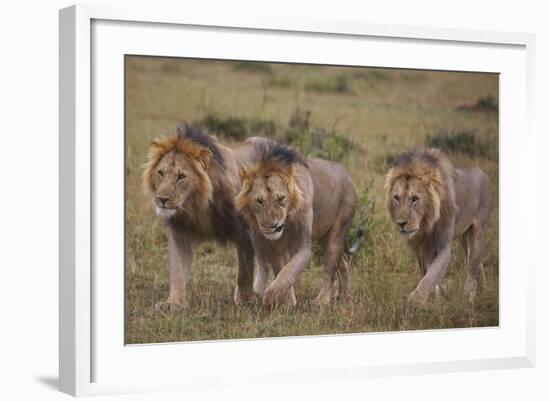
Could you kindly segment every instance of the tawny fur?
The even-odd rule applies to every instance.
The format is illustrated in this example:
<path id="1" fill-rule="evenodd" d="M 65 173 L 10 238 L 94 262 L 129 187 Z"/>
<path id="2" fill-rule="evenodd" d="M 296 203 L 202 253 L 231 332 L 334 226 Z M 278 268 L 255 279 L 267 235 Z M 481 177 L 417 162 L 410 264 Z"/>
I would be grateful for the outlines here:
<path id="1" fill-rule="evenodd" d="M 306 159 L 295 151 L 264 138 L 250 138 L 245 142 L 255 146 L 255 156 L 251 163 L 240 171 L 242 189 L 236 198 L 236 205 L 246 219 L 252 233 L 252 240 L 258 264 L 258 274 L 254 289 L 266 305 L 281 304 L 293 306 L 296 302 L 294 291 L 294 285 L 300 273 L 309 263 L 311 255 L 311 240 L 322 240 L 325 248 L 325 277 L 317 301 L 323 304 L 330 302 L 337 269 L 339 279 L 338 296 L 343 302 L 349 298 L 349 275 L 344 253 L 346 246 L 346 237 L 354 215 L 357 198 L 351 177 L 339 164 L 319 159 Z M 268 269 L 274 270 L 275 279 L 266 289 Z"/>
<path id="2" fill-rule="evenodd" d="M 469 267 L 468 277 L 465 288 L 468 299 L 473 302 L 477 289 L 478 281 L 482 268 L 483 244 L 492 209 L 492 195 L 490 181 L 487 175 L 478 168 L 455 168 L 444 154 L 435 148 L 423 151 L 404 153 L 396 159 L 387 174 L 385 183 L 386 203 L 390 216 L 414 253 L 424 276 L 409 298 L 410 302 L 425 306 L 441 282 L 447 270 L 450 261 L 451 241 L 456 236 L 461 237 Z"/>
<path id="3" fill-rule="evenodd" d="M 239 304 L 251 301 L 254 297 L 252 286 L 253 276 L 253 252 L 245 221 L 235 208 L 234 198 L 240 188 L 237 153 L 244 159 L 248 156 L 249 151 L 243 146 L 236 152 L 218 143 L 206 130 L 183 125 L 175 133 L 155 139 L 151 144 L 143 175 L 144 187 L 151 196 L 158 215 L 165 221 L 168 232 L 168 247 L 170 266 L 170 293 L 167 301 L 159 304 L 159 308 L 166 309 L 176 306 L 187 306 L 186 289 L 192 257 L 192 244 L 204 240 L 212 240 L 222 243 L 229 242 L 235 244 L 239 264 L 235 302 Z"/>

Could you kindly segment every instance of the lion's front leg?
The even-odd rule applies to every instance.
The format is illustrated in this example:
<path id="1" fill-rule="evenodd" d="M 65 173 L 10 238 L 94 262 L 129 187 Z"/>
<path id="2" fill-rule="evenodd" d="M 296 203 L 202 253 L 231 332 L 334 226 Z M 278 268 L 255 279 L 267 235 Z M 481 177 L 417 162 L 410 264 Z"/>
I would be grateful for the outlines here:
<path id="1" fill-rule="evenodd" d="M 256 297 L 253 286 L 254 276 L 254 252 L 252 244 L 247 233 L 244 231 L 236 245 L 237 258 L 238 263 L 237 286 L 234 295 L 234 301 L 236 305 L 243 305 L 253 303 L 256 301 Z"/>
<path id="2" fill-rule="evenodd" d="M 437 287 L 442 281 L 447 270 L 448 269 L 451 257 L 451 246 L 449 242 L 442 250 L 441 248 L 434 260 L 429 265 L 426 273 L 419 283 L 414 291 L 408 296 L 408 302 L 419 307 L 425 307 L 429 305 L 430 298 L 434 295 Z"/>
<path id="3" fill-rule="evenodd" d="M 169 295 L 166 301 L 160 302 L 155 305 L 155 310 L 163 312 L 169 312 L 173 310 L 188 307 L 187 292 L 187 284 L 192 262 L 192 250 L 190 240 L 184 236 L 169 229 L 168 232 L 168 248 L 170 275 L 170 286 Z"/>
<path id="4" fill-rule="evenodd" d="M 257 272 L 254 283 L 254 291 L 259 298 L 262 299 L 264 295 L 266 289 L 268 277 L 269 269 L 269 264 L 262 258 L 257 255 L 257 259 L 258 265 Z"/>
<path id="5" fill-rule="evenodd" d="M 274 281 L 269 285 L 264 294 L 263 303 L 264 306 L 281 305 L 286 305 L 290 304 L 295 305 L 296 301 L 293 288 L 299 275 L 309 263 L 311 256 L 311 245 L 308 241 L 289 261 L 278 274 Z"/>

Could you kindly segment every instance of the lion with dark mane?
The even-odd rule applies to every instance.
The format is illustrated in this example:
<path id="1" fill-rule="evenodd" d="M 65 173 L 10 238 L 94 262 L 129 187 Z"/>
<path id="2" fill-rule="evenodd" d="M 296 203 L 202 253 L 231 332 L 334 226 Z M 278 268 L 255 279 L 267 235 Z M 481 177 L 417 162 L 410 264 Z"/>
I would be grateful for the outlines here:
<path id="1" fill-rule="evenodd" d="M 455 168 L 444 154 L 435 148 L 422 151 L 405 153 L 396 158 L 387 174 L 385 183 L 386 205 L 393 223 L 414 253 L 423 276 L 416 288 L 409 296 L 409 301 L 419 306 L 428 306 L 430 297 L 435 294 L 449 266 L 451 257 L 451 244 L 453 237 L 460 237 L 469 268 L 464 290 L 469 301 L 473 302 L 477 290 L 479 277 L 483 270 L 482 260 L 485 235 L 490 221 L 493 200 L 490 179 L 480 168 Z"/>
<path id="2" fill-rule="evenodd" d="M 183 124 L 172 134 L 155 139 L 150 145 L 148 159 L 143 176 L 144 186 L 152 198 L 157 215 L 165 221 L 168 232 L 168 247 L 170 271 L 170 289 L 167 301 L 158 304 L 157 309 L 166 310 L 175 307 L 187 307 L 186 289 L 192 260 L 192 244 L 204 240 L 214 240 L 221 244 L 232 243 L 237 249 L 238 269 L 237 285 L 234 298 L 237 304 L 247 303 L 255 299 L 253 288 L 254 257 L 253 250 L 245 222 L 235 208 L 234 199 L 240 188 L 240 181 L 238 175 L 238 161 L 246 156 L 246 150 L 233 150 L 218 143 L 206 130 Z"/>
<path id="3" fill-rule="evenodd" d="M 312 240 L 322 240 L 325 248 L 325 272 L 322 287 L 316 301 L 321 305 L 331 301 L 336 272 L 338 272 L 338 300 L 346 301 L 349 297 L 349 273 L 344 254 L 347 248 L 346 239 L 354 214 L 357 199 L 353 183 L 348 173 L 338 163 L 312 158 L 306 159 L 296 151 L 271 140 L 262 138 L 249 138 L 245 143 L 254 146 L 252 163 L 240 169 L 242 188 L 236 199 L 236 206 L 241 211 L 249 225 L 258 267 L 254 289 L 263 300 L 264 306 L 276 304 L 294 306 L 296 302 L 294 287 L 299 275 L 309 263 L 312 254 L 311 247 Z M 267 278 L 270 267 L 276 277 L 266 289 Z"/>

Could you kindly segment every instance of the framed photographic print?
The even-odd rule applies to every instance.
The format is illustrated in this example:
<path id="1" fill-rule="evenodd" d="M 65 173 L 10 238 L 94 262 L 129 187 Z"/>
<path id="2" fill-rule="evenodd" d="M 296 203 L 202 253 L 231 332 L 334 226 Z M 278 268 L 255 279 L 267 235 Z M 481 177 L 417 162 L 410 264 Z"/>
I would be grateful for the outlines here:
<path id="1" fill-rule="evenodd" d="M 307 380 L 533 366 L 535 352 L 532 238 L 534 231 L 534 134 L 530 128 L 534 85 L 533 56 L 534 39 L 531 35 L 333 22 L 268 19 L 221 20 L 149 9 L 116 9 L 100 6 L 73 6 L 60 12 L 60 243 L 60 390 L 74 395 L 203 388 L 274 380 Z"/>

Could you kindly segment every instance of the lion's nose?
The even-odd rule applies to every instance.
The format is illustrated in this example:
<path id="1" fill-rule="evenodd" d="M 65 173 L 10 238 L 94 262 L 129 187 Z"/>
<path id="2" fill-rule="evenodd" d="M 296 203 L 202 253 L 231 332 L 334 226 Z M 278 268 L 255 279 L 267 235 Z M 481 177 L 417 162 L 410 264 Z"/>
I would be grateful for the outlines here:
<path id="1" fill-rule="evenodd" d="M 162 206 L 164 206 L 167 200 L 168 202 L 169 198 L 170 197 L 158 196 L 157 196 L 157 200 L 161 203 Z"/>
<path id="2" fill-rule="evenodd" d="M 404 228 L 407 223 L 407 221 L 398 221 L 397 224 L 401 229 L 405 229 Z"/>

